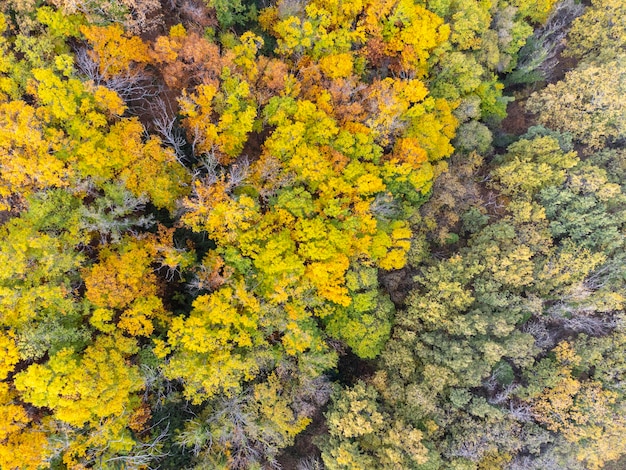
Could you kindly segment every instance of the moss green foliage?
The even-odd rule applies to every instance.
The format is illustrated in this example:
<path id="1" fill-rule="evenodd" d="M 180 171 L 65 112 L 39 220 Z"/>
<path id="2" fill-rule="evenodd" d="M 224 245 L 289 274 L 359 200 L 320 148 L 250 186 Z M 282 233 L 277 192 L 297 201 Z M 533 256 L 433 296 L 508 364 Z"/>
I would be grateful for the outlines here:
<path id="1" fill-rule="evenodd" d="M 584 60 L 561 81 L 530 98 L 529 107 L 546 127 L 534 127 L 485 168 L 471 151 L 489 151 L 476 145 L 479 133 L 461 125 L 456 143 L 467 158 L 453 158 L 449 173 L 441 176 L 431 200 L 421 208 L 424 223 L 415 240 L 415 259 L 408 261 L 417 268 L 415 286 L 406 299 L 404 310 L 398 311 L 392 335 L 381 357 L 379 371 L 367 381 L 378 393 L 377 408 L 423 432 L 421 442 L 431 450 L 428 468 L 500 469 L 599 468 L 625 454 L 619 436 L 623 431 L 624 391 L 619 385 L 622 353 L 615 350 L 622 341 L 625 292 L 623 258 L 625 224 L 623 182 L 623 139 L 620 134 L 619 97 L 609 98 L 611 105 L 601 105 L 604 85 L 618 92 L 624 77 L 613 45 L 619 42 L 619 20 L 603 29 L 590 25 L 617 11 L 594 4 L 574 24 L 567 52 Z M 324 442 L 325 461 L 350 441 L 333 439 Z M 600 77 L 607 63 L 602 57 L 611 57 L 611 80 L 586 81 L 586 77 Z M 349 389 L 332 403 L 328 416 L 333 416 L 353 391 Z M 581 115 L 567 116 L 557 110 L 570 104 L 571 113 L 584 108 Z M 455 234 L 455 250 L 446 246 Z M 591 48 L 592 41 L 612 44 Z M 384 467 L 380 456 L 373 466 Z"/>
<path id="2" fill-rule="evenodd" d="M 0 3 L 0 469 L 252 469 L 288 467 L 299 453 L 298 469 L 598 469 L 626 454 L 624 408 L 625 194 L 623 21 L 619 1 L 596 0 L 585 12 L 554 0 L 476 1 L 353 0 L 189 1 L 8 0 Z M 539 124 L 504 148 L 498 148 L 509 97 L 503 83 L 523 84 L 548 71 L 571 23 L 565 54 L 580 61 L 562 80 L 537 91 L 527 102 Z"/>

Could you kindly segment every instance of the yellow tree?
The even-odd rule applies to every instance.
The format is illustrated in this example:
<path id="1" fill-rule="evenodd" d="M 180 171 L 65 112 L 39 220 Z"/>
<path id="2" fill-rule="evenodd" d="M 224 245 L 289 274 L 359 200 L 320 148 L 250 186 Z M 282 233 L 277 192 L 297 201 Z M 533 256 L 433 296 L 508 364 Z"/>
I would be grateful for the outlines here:
<path id="1" fill-rule="evenodd" d="M 244 284 L 241 282 L 233 288 L 225 286 L 210 294 L 200 296 L 194 301 L 192 313 L 188 318 L 177 317 L 173 321 L 168 333 L 167 344 L 160 340 L 156 340 L 155 355 L 162 358 L 174 351 L 164 369 L 167 377 L 174 379 L 182 379 L 185 384 L 185 397 L 193 403 L 198 404 L 219 393 L 229 395 L 241 389 L 244 382 L 253 379 L 259 371 L 259 363 L 263 358 L 259 349 L 265 341 L 259 328 L 260 305 L 258 300 L 247 292 Z"/>
<path id="2" fill-rule="evenodd" d="M 50 430 L 40 423 L 37 423 L 20 402 L 19 396 L 8 383 L 0 380 L 0 467 L 10 469 L 22 469 L 35 470 L 45 466 L 50 456 L 50 452 L 47 434 Z"/>
<path id="3" fill-rule="evenodd" d="M 143 389 L 143 382 L 137 366 L 129 363 L 127 358 L 138 351 L 135 340 L 116 334 L 112 336 L 102 335 L 80 355 L 70 349 L 62 349 L 42 364 L 32 364 L 25 370 L 15 375 L 14 384 L 22 400 L 38 408 L 45 408 L 50 417 L 60 426 L 67 425 L 76 431 L 81 430 L 82 437 L 73 437 L 66 449 L 62 449 L 65 463 L 72 468 L 80 468 L 79 463 L 102 453 L 127 453 L 135 443 L 126 427 L 133 412 L 141 404 L 137 392 Z"/>
<path id="4" fill-rule="evenodd" d="M 139 37 L 126 34 L 123 28 L 119 25 L 102 26 L 81 26 L 81 32 L 88 41 L 92 48 L 90 52 L 91 58 L 99 67 L 100 74 L 106 79 L 125 73 L 130 74 L 141 73 L 144 65 L 149 61 L 149 47 Z"/>
<path id="5" fill-rule="evenodd" d="M 606 389 L 600 382 L 591 380 L 582 381 L 575 377 L 574 369 L 581 364 L 581 358 L 569 342 L 562 342 L 554 350 L 558 366 L 558 377 L 533 400 L 533 409 L 536 419 L 551 430 L 560 433 L 568 441 L 575 445 L 576 457 L 590 468 L 595 469 L 602 468 L 606 462 L 617 459 L 626 452 L 626 447 L 621 437 L 626 431 L 626 420 L 623 415 L 623 406 L 617 393 Z"/>
<path id="6" fill-rule="evenodd" d="M 168 318 L 162 302 L 157 296 L 158 285 L 152 264 L 157 258 L 156 247 L 152 239 L 136 240 L 128 239 L 123 240 L 118 249 L 106 248 L 100 252 L 100 261 L 82 272 L 86 288 L 85 297 L 93 304 L 94 310 L 90 321 L 93 326 L 104 332 L 112 332 L 117 328 L 133 336 L 150 336 L 154 330 L 154 321 L 167 322 Z"/>
<path id="7" fill-rule="evenodd" d="M 623 50 L 626 43 L 626 24 L 624 20 L 626 9 L 623 2 L 612 0 L 593 0 L 583 15 L 574 20 L 568 39 L 565 55 L 582 59 L 586 62 L 598 61 L 600 63 L 615 59 L 618 55 L 623 54 Z"/>
<path id="8" fill-rule="evenodd" d="M 566 74 L 565 79 L 555 84 L 550 84 L 543 90 L 532 95 L 527 103 L 527 108 L 538 115 L 539 122 L 562 132 L 570 132 L 576 140 L 593 149 L 598 149 L 612 142 L 622 140 L 626 135 L 626 84 L 623 79 L 626 68 L 626 55 L 621 54 L 609 61 L 584 64 Z"/>

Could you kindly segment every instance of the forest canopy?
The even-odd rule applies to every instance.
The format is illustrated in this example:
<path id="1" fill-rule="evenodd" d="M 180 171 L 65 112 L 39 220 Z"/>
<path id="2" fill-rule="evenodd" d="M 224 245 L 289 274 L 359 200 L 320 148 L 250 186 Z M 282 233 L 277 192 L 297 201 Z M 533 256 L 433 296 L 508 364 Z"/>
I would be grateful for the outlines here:
<path id="1" fill-rule="evenodd" d="M 591 470 L 626 466 L 626 326 L 623 321 L 626 298 L 626 10 L 620 0 L 594 0 L 584 6 L 572 0 L 46 0 L 8 0 L 0 4 L 0 469 L 240 469 Z"/>

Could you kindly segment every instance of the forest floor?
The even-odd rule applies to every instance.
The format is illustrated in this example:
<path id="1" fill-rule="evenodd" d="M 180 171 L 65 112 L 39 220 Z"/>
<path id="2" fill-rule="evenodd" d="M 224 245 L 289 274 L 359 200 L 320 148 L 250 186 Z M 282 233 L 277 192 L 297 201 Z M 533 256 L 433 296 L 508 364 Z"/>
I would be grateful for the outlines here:
<path id="1" fill-rule="evenodd" d="M 328 429 L 326 425 L 326 420 L 324 414 L 326 406 L 316 412 L 312 417 L 312 421 L 306 429 L 296 437 L 294 445 L 287 448 L 279 455 L 278 460 L 282 470 L 296 470 L 299 462 L 305 459 L 315 457 L 320 459 L 321 452 L 315 443 L 316 439 L 328 433 Z"/>
<path id="2" fill-rule="evenodd" d="M 501 122 L 501 129 L 505 132 L 517 136 L 527 133 L 528 128 L 535 124 L 534 119 L 530 113 L 526 112 L 524 108 L 526 99 L 521 100 L 517 100 L 510 103 L 507 108 L 507 117 Z"/>

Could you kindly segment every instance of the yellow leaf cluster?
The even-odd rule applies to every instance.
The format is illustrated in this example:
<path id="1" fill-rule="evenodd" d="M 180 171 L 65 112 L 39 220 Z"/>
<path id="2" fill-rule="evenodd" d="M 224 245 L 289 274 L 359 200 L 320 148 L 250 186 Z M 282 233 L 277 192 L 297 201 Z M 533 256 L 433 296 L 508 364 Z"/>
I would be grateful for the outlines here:
<path id="1" fill-rule="evenodd" d="M 133 341 L 119 337 L 100 336 L 93 345 L 88 347 L 80 359 L 72 350 L 63 349 L 50 358 L 46 364 L 34 364 L 15 376 L 15 387 L 21 393 L 24 400 L 38 407 L 44 407 L 52 410 L 55 418 L 73 426 L 81 427 L 86 423 L 97 425 L 101 419 L 112 416 L 120 416 L 127 412 L 127 408 L 131 400 L 130 395 L 144 388 L 137 368 L 126 363 L 123 353 L 125 347 L 136 352 Z"/>
<path id="2" fill-rule="evenodd" d="M 9 373 L 13 371 L 14 367 L 19 361 L 19 352 L 15 342 L 14 335 L 10 332 L 0 331 L 0 380 L 6 379 Z"/>
<path id="3" fill-rule="evenodd" d="M 86 287 L 86 296 L 89 301 L 99 307 L 118 309 L 127 307 L 135 300 L 141 297 L 152 296 L 156 294 L 156 278 L 150 265 L 152 261 L 151 252 L 141 242 L 130 243 L 125 252 L 119 253 L 104 251 L 101 255 L 101 262 L 84 271 L 84 279 Z"/>
<path id="4" fill-rule="evenodd" d="M 44 466 L 46 461 L 49 457 L 49 447 L 45 429 L 33 424 L 24 407 L 17 402 L 17 396 L 6 383 L 0 381 L 0 467 L 10 469 L 22 469 L 35 470 Z"/>
<path id="5" fill-rule="evenodd" d="M 99 66 L 101 74 L 108 78 L 124 72 L 128 72 L 134 64 L 143 64 L 149 62 L 149 50 L 148 45 L 141 40 L 138 36 L 130 36 L 125 33 L 123 27 L 117 24 L 106 26 L 81 26 L 81 31 L 92 47 L 92 57 Z"/>

